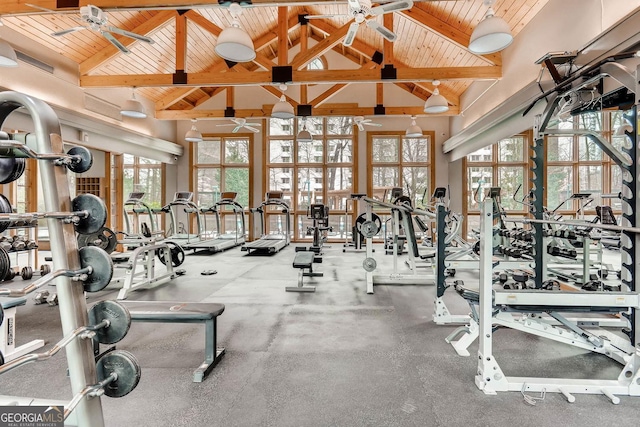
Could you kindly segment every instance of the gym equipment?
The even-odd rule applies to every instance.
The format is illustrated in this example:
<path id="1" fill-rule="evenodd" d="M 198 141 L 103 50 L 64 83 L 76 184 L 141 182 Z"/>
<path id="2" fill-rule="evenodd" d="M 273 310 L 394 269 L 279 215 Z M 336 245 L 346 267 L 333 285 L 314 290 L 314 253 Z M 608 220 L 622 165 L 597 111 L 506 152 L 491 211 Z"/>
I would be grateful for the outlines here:
<path id="1" fill-rule="evenodd" d="M 24 172 L 25 168 L 25 158 L 5 158 L 0 158 L 0 184 L 7 184 L 15 181 L 21 177 Z"/>
<path id="2" fill-rule="evenodd" d="M 0 298 L 0 325 L 2 325 L 2 329 L 0 332 L 0 352 L 3 356 L 4 362 L 8 362 L 28 353 L 32 352 L 44 346 L 45 342 L 41 339 L 37 339 L 16 347 L 16 334 L 17 326 L 16 317 L 17 307 L 25 305 L 27 300 L 23 297 L 17 298 Z"/>
<path id="3" fill-rule="evenodd" d="M 351 235 L 349 240 L 349 233 L 345 233 L 346 237 L 343 246 L 343 252 L 350 250 L 357 252 L 364 250 L 363 247 L 365 243 L 365 237 L 359 232 L 358 221 L 362 222 L 366 221 L 365 214 L 361 214 L 356 219 L 356 221 L 351 228 Z M 356 201 L 359 201 L 359 197 L 364 197 L 366 194 L 351 194 L 350 198 L 345 201 L 345 210 L 344 223 L 347 224 L 351 221 L 351 214 L 349 210 L 349 200 L 352 206 L 357 213 L 359 205 Z"/>
<path id="4" fill-rule="evenodd" d="M 293 263 L 293 267 L 300 269 L 298 275 L 298 285 L 294 287 L 290 286 L 285 287 L 285 291 L 290 292 L 315 292 L 316 288 L 315 286 L 304 285 L 303 280 L 304 277 L 323 277 L 323 272 L 313 272 L 313 262 L 321 262 L 322 259 L 316 257 L 314 252 L 303 250 L 306 248 L 296 248 L 296 254 Z M 305 268 L 308 272 L 304 272 Z"/>
<path id="5" fill-rule="evenodd" d="M 373 272 L 377 267 L 377 263 L 375 259 L 368 257 L 363 260 L 363 264 L 362 264 L 365 271 L 369 272 Z"/>
<path id="6" fill-rule="evenodd" d="M 237 194 L 236 192 L 222 192 L 221 199 L 212 206 L 206 209 L 201 210 L 202 213 L 213 212 L 215 216 L 217 226 L 215 235 L 211 238 L 205 237 L 203 230 L 202 240 L 194 242 L 185 243 L 182 245 L 184 249 L 191 249 L 195 251 L 198 249 L 206 249 L 213 253 L 218 252 L 242 245 L 245 241 L 246 228 L 245 224 L 244 209 L 240 204 L 235 201 Z M 230 207 L 234 216 L 234 229 L 230 232 L 221 233 L 221 212 Z M 206 219 L 207 215 L 204 215 L 204 230 L 206 230 Z"/>
<path id="7" fill-rule="evenodd" d="M 326 232 L 334 230 L 328 225 L 329 221 L 329 207 L 322 204 L 311 204 L 308 211 L 307 217 L 312 219 L 313 223 L 313 226 L 307 229 L 307 234 L 313 234 L 313 240 L 312 244 L 309 248 L 309 250 L 319 255 L 321 254 L 322 248 L 324 243 L 327 239 Z"/>
<path id="8" fill-rule="evenodd" d="M 171 241 L 165 241 L 163 246 L 157 249 L 156 250 L 156 254 L 163 265 L 167 263 L 165 253 L 167 250 L 169 253 L 169 258 L 173 267 L 177 267 L 183 264 L 185 257 L 185 253 L 182 247 L 176 243 Z"/>
<path id="9" fill-rule="evenodd" d="M 187 246 L 199 243 L 205 239 L 205 231 L 202 220 L 200 208 L 192 201 L 194 193 L 185 191 L 175 193 L 173 200 L 163 207 L 158 211 L 168 215 L 168 226 L 164 237 L 182 246 Z M 191 215 L 194 215 L 196 220 L 196 233 L 190 233 Z M 180 208 L 186 216 L 185 222 L 179 221 L 180 217 Z M 186 228 L 184 224 L 188 224 Z"/>
<path id="10" fill-rule="evenodd" d="M 103 227 L 95 233 L 85 234 L 78 234 L 77 238 L 79 247 L 92 246 L 96 246 L 104 250 L 110 255 L 115 250 L 118 243 L 116 234 L 110 229 L 106 227 Z"/>
<path id="11" fill-rule="evenodd" d="M 141 369 L 139 364 L 135 357 L 130 353 L 122 350 L 115 350 L 105 354 L 97 361 L 96 366 L 97 375 L 98 379 L 101 383 L 106 382 L 103 388 L 105 396 L 116 398 L 125 396 L 135 389 L 138 384 L 141 377 Z"/>
<path id="12" fill-rule="evenodd" d="M 122 303 L 129 311 L 132 321 L 137 322 L 172 323 L 205 323 L 205 360 L 193 373 L 193 382 L 202 382 L 225 354 L 225 348 L 217 347 L 217 318 L 224 312 L 225 308 L 224 304 L 163 301 L 123 301 Z"/>
<path id="13" fill-rule="evenodd" d="M 102 200 L 96 196 L 91 194 L 80 194 L 71 201 L 72 212 L 30 213 L 14 213 L 9 201 L 4 196 L 0 195 L 0 233 L 11 227 L 15 227 L 15 221 L 30 221 L 47 218 L 53 218 L 61 220 L 64 223 L 72 223 L 76 231 L 81 234 L 88 234 L 95 233 L 103 227 L 107 218 L 107 211 L 106 206 Z"/>
<path id="14" fill-rule="evenodd" d="M 27 266 L 23 267 L 20 271 L 20 276 L 21 276 L 23 280 L 29 280 L 33 277 L 34 273 L 33 267 Z M 51 267 L 47 264 L 42 264 L 36 274 L 42 277 L 51 272 Z"/>
<path id="15" fill-rule="evenodd" d="M 260 222 L 260 230 L 261 237 L 251 242 L 246 242 L 240 249 L 251 255 L 251 251 L 273 254 L 278 252 L 285 247 L 289 245 L 291 237 L 291 221 L 289 207 L 287 203 L 283 200 L 283 192 L 279 191 L 270 191 L 265 194 L 265 200 L 256 208 L 249 209 L 252 214 L 259 214 Z M 266 228 L 266 218 L 268 213 L 275 214 L 284 217 L 284 221 L 279 222 L 280 229 L 275 233 L 267 233 Z M 282 224 L 284 224 L 284 230 L 282 230 Z"/>

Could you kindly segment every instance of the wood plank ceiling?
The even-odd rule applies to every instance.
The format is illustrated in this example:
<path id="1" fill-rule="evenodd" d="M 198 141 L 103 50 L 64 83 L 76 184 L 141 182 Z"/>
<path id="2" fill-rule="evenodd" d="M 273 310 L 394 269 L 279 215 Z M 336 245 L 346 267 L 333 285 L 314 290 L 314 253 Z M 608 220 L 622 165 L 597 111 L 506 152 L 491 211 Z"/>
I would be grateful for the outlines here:
<path id="1" fill-rule="evenodd" d="M 88 3 L 81 0 L 34 0 L 30 4 L 58 11 L 49 13 L 27 5 L 21 0 L 2 0 L 0 15 L 5 25 L 79 64 L 80 85 L 84 87 L 135 86 L 139 94 L 155 102 L 157 119 L 181 119 L 225 116 L 223 111 L 193 109 L 234 85 L 261 86 L 272 94 L 275 103 L 280 93 L 271 82 L 271 67 L 275 65 L 294 65 L 294 84 L 302 84 L 297 99 L 288 98 L 294 104 L 312 104 L 314 115 L 348 114 L 373 115 L 372 105 L 357 109 L 330 103 L 331 97 L 348 85 L 363 81 L 394 84 L 421 100 L 427 100 L 433 89 L 432 80 L 441 79 L 440 93 L 446 97 L 451 107 L 449 114 L 458 114 L 460 96 L 475 79 L 501 78 L 502 62 L 500 53 L 481 56 L 470 53 L 466 47 L 473 29 L 483 17 L 486 9 L 481 0 L 414 1 L 413 9 L 373 18 L 398 34 L 395 43 L 386 42 L 378 33 L 362 24 L 352 47 L 346 47 L 340 42 L 351 20 L 346 14 L 347 2 L 284 0 L 275 4 L 266 0 L 254 0 L 252 6 L 245 7 L 239 22 L 252 38 L 258 55 L 252 63 L 237 64 L 231 67 L 213 52 L 219 32 L 232 23 L 227 7 L 198 0 L 165 0 L 160 8 L 155 0 L 94 0 L 90 3 L 105 9 L 110 25 L 151 37 L 155 43 L 150 44 L 115 35 L 132 53 L 123 55 L 96 31 L 79 31 L 56 38 L 51 33 L 79 25 L 77 7 Z M 549 0 L 497 0 L 493 8 L 509 25 L 515 37 Z M 306 71 L 306 64 L 316 56 L 331 49 L 361 67 L 357 74 L 350 70 Z M 317 49 L 306 49 L 290 60 L 278 57 L 280 50 L 298 45 L 305 47 L 309 38 L 321 44 Z M 326 91 L 313 99 L 306 99 L 307 83 L 332 83 Z M 270 106 L 257 106 L 252 110 L 235 111 L 238 117 L 269 116 Z M 386 108 L 386 114 L 425 114 L 417 107 Z M 397 71 L 397 80 L 382 80 L 380 68 L 393 64 Z M 300 25 L 300 17 L 308 14 L 336 14 L 336 17 L 309 20 L 307 25 Z M 175 70 L 185 70 L 188 84 L 173 84 Z M 382 85 L 378 84 L 378 100 L 383 102 Z M 232 101 L 233 90 L 227 90 L 228 104 Z"/>

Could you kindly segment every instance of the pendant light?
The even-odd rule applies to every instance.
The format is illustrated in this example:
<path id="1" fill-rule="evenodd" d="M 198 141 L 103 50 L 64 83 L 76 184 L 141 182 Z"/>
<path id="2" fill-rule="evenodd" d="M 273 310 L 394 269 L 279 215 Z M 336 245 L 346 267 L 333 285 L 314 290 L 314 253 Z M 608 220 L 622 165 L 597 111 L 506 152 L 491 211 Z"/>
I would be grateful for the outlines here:
<path id="1" fill-rule="evenodd" d="M 18 65 L 16 53 L 14 49 L 13 49 L 11 45 L 5 41 L 0 39 L 0 67 L 17 67 Z"/>
<path id="2" fill-rule="evenodd" d="M 484 17 L 475 28 L 472 33 L 468 49 L 473 53 L 481 55 L 493 53 L 503 50 L 512 43 L 513 39 L 509 25 L 501 18 L 496 16 L 492 6 L 496 0 L 484 0 L 484 4 L 488 9 Z"/>
<path id="3" fill-rule="evenodd" d="M 424 108 L 424 112 L 431 114 L 441 113 L 448 112 L 449 108 L 447 100 L 439 92 L 438 87 L 440 83 L 437 79 L 433 83 L 435 88 L 431 96 L 426 100 Z"/>
<path id="4" fill-rule="evenodd" d="M 293 106 L 287 101 L 284 93 L 288 87 L 283 83 L 280 87 L 282 94 L 279 101 L 272 107 L 271 117 L 275 118 L 286 119 L 292 119 L 295 115 Z"/>
<path id="5" fill-rule="evenodd" d="M 300 142 L 311 142 L 313 141 L 313 137 L 311 133 L 307 130 L 306 123 L 306 118 L 303 118 L 302 121 L 303 126 L 301 131 L 298 134 L 296 139 Z"/>
<path id="6" fill-rule="evenodd" d="M 203 139 L 201 132 L 196 128 L 196 124 L 197 120 L 195 119 L 191 120 L 192 124 L 191 129 L 186 132 L 185 137 L 185 141 L 190 142 L 201 142 Z"/>
<path id="7" fill-rule="evenodd" d="M 423 136 L 423 132 L 421 128 L 421 127 L 416 124 L 416 116 L 411 116 L 412 121 L 411 124 L 406 130 L 405 136 L 409 138 L 418 138 Z"/>
<path id="8" fill-rule="evenodd" d="M 133 93 L 132 98 L 126 101 L 123 105 L 120 112 L 122 116 L 134 118 L 146 118 L 147 115 L 143 106 L 136 98 L 135 88 L 133 88 Z"/>
<path id="9" fill-rule="evenodd" d="M 224 59 L 235 62 L 249 62 L 256 58 L 256 54 L 252 40 L 248 33 L 240 27 L 239 18 L 243 11 L 242 7 L 237 3 L 231 3 L 229 7 L 229 11 L 232 17 L 232 22 L 231 26 L 224 29 L 218 37 L 214 50 L 217 55 Z"/>

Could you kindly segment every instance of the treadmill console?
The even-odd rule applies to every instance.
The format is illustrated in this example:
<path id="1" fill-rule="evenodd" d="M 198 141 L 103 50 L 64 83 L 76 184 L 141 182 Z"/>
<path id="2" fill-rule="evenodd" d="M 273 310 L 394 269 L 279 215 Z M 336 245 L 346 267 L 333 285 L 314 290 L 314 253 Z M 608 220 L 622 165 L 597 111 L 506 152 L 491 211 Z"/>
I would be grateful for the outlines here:
<path id="1" fill-rule="evenodd" d="M 500 198 L 501 187 L 490 187 L 487 191 L 487 197 L 495 199 Z"/>
<path id="2" fill-rule="evenodd" d="M 189 202 L 191 201 L 193 197 L 193 193 L 191 192 L 176 192 L 174 196 L 174 201 L 178 201 Z"/>
<path id="3" fill-rule="evenodd" d="M 281 191 L 271 191 L 266 193 L 265 198 L 267 200 L 281 200 L 283 197 L 283 192 Z"/>
<path id="4" fill-rule="evenodd" d="M 222 192 L 220 198 L 221 196 L 221 200 L 235 200 L 236 196 L 237 196 L 237 192 Z"/>
<path id="5" fill-rule="evenodd" d="M 130 192 L 129 195 L 128 200 L 131 201 L 141 201 L 145 194 L 145 192 Z"/>
<path id="6" fill-rule="evenodd" d="M 570 199 L 584 199 L 589 198 L 591 197 L 591 193 L 575 193 L 571 195 Z"/>

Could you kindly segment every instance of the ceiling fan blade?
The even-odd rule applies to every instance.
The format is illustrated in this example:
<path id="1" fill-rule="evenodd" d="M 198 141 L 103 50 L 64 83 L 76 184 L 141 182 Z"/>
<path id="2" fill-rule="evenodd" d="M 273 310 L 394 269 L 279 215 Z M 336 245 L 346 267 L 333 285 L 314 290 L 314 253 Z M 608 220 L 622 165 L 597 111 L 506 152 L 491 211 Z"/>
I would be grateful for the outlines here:
<path id="1" fill-rule="evenodd" d="M 367 20 L 366 24 L 368 27 L 374 30 L 379 33 L 382 37 L 391 42 L 394 42 L 398 36 L 396 34 L 374 20 Z"/>
<path id="2" fill-rule="evenodd" d="M 131 52 L 110 33 L 106 31 L 101 31 L 101 34 L 110 42 L 123 53 L 128 54 Z"/>
<path id="3" fill-rule="evenodd" d="M 250 126 L 261 126 L 261 123 L 245 123 L 245 126 L 249 125 Z"/>
<path id="4" fill-rule="evenodd" d="M 328 14 L 324 15 L 307 15 L 303 18 L 308 19 L 319 19 L 332 18 L 340 16 L 344 16 L 343 15 L 331 14 Z"/>
<path id="5" fill-rule="evenodd" d="M 236 133 L 244 126 L 240 125 L 237 125 L 232 131 L 232 133 Z"/>
<path id="6" fill-rule="evenodd" d="M 370 126 L 381 127 L 382 125 L 382 124 L 374 122 L 367 122 L 362 124 Z"/>
<path id="7" fill-rule="evenodd" d="M 255 133 L 258 133 L 259 131 L 260 130 L 251 126 L 245 125 L 244 127 L 249 130 Z"/>
<path id="8" fill-rule="evenodd" d="M 361 6 L 358 0 L 347 0 L 348 4 L 348 6 L 352 9 L 360 10 L 361 8 Z"/>
<path id="9" fill-rule="evenodd" d="M 356 35 L 359 25 L 357 22 L 353 22 L 350 26 L 346 35 L 345 36 L 343 40 L 343 45 L 346 46 L 351 46 L 353 42 L 355 39 Z"/>
<path id="10" fill-rule="evenodd" d="M 233 124 L 228 124 L 224 123 L 226 124 L 216 124 L 217 127 L 230 126 L 236 126 Z"/>
<path id="11" fill-rule="evenodd" d="M 89 27 L 81 26 L 76 26 L 78 27 L 74 27 L 56 32 L 52 33 L 52 36 L 61 36 L 77 31 L 83 30 L 88 28 Z"/>
<path id="12" fill-rule="evenodd" d="M 372 15 L 380 15 L 396 11 L 400 11 L 410 9 L 413 7 L 413 0 L 400 0 L 402 1 L 397 1 L 389 3 L 374 7 L 370 10 Z"/>
<path id="13" fill-rule="evenodd" d="M 138 40 L 152 44 L 154 43 L 154 40 L 148 37 L 135 33 L 115 27 L 111 26 L 106 27 L 110 32 L 118 34 Z"/>

